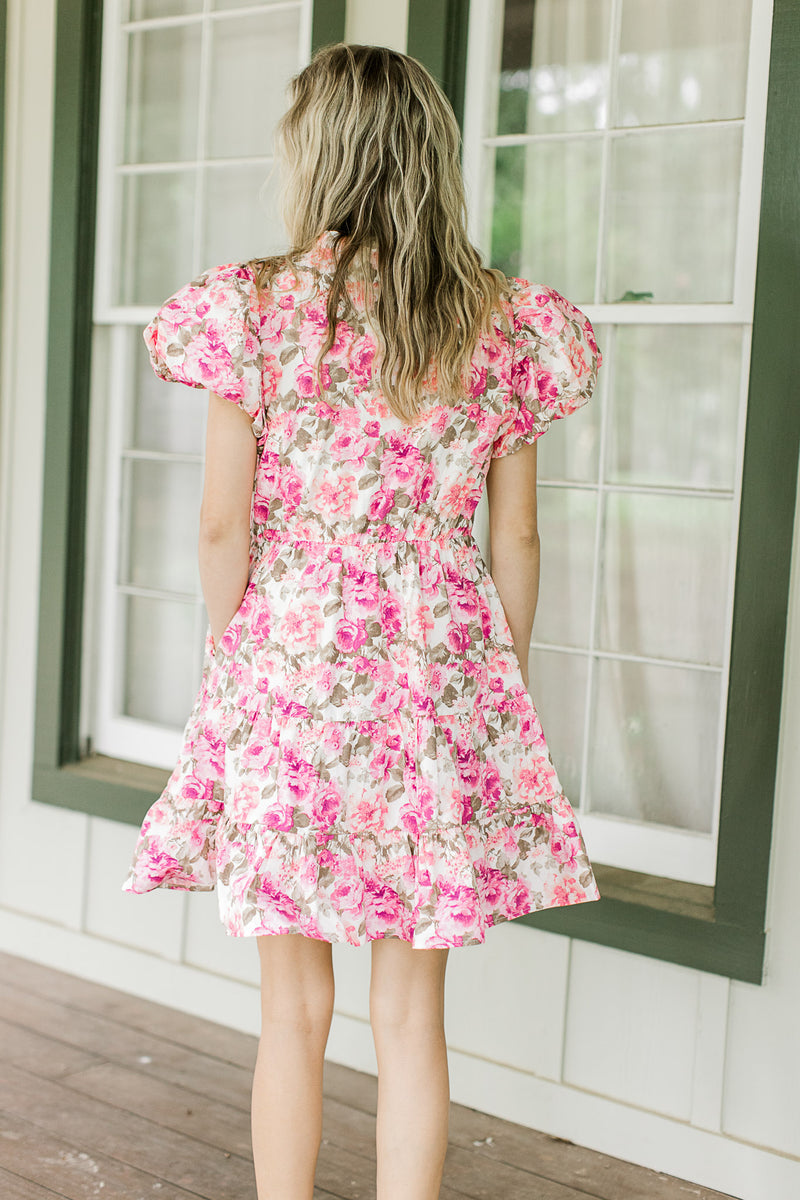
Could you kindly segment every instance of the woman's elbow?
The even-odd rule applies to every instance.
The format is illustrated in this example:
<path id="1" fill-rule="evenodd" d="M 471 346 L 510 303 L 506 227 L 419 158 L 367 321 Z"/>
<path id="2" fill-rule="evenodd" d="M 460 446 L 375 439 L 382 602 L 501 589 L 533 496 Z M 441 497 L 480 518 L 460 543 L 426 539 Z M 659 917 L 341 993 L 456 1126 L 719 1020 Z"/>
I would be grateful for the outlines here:
<path id="1" fill-rule="evenodd" d="M 228 514 L 201 513 L 199 524 L 199 539 L 202 544 L 210 545 L 235 541 L 246 535 L 249 537 L 249 520 L 245 520 L 240 516 L 235 516 Z"/>

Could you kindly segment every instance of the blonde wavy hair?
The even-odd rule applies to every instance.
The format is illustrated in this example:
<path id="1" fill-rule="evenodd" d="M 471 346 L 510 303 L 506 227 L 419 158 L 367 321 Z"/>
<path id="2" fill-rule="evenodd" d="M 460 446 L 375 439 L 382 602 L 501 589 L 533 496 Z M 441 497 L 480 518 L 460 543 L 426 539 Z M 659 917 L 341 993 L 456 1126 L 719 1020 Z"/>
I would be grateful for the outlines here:
<path id="1" fill-rule="evenodd" d="M 290 82 L 291 105 L 278 123 L 276 142 L 282 169 L 282 210 L 292 249 L 287 254 L 251 261 L 259 289 L 267 289 L 276 273 L 310 250 L 324 232 L 335 231 L 336 264 L 327 300 L 328 333 L 315 365 L 320 386 L 322 362 L 334 343 L 341 304 L 347 314 L 352 302 L 346 284 L 351 275 L 374 280 L 371 253 L 377 248 L 377 289 L 366 288 L 368 321 L 379 343 L 378 382 L 391 410 L 406 423 L 422 409 L 424 393 L 434 391 L 440 403 L 453 404 L 464 396 L 472 358 L 481 332 L 493 335 L 492 313 L 499 310 L 506 333 L 509 319 L 501 300 L 508 295 L 508 282 L 503 272 L 485 267 L 467 235 L 467 215 L 460 161 L 460 132 L 452 107 L 433 77 L 417 60 L 388 48 L 340 43 L 322 48 Z"/>

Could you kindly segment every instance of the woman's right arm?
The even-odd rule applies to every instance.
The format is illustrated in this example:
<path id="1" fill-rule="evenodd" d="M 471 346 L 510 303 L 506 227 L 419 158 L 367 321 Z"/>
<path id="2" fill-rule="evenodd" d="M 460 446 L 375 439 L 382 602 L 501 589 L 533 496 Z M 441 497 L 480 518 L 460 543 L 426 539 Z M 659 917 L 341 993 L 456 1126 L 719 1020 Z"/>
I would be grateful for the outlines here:
<path id="1" fill-rule="evenodd" d="M 538 598 L 540 565 L 540 547 L 537 520 L 537 447 L 535 441 L 521 445 L 515 452 L 492 459 L 486 476 L 489 522 L 491 572 L 507 618 L 525 685 L 529 687 L 528 668 L 529 648 Z"/>

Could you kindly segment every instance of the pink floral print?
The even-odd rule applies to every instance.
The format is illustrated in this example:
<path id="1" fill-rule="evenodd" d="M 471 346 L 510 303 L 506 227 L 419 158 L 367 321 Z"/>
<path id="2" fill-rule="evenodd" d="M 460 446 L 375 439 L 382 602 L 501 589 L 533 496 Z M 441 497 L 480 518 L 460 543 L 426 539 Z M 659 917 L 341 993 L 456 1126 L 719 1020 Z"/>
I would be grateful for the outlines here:
<path id="1" fill-rule="evenodd" d="M 251 510 L 250 577 L 241 605 L 215 647 L 208 630 L 202 679 L 171 778 L 143 821 L 124 891 L 143 892 L 159 887 L 218 891 L 221 920 L 233 936 L 297 933 L 357 945 L 385 936 L 403 938 L 416 947 L 452 947 L 483 942 L 488 927 L 538 910 L 601 898 L 574 811 L 561 787 L 534 704 L 524 683 L 500 597 L 473 535 L 472 521 L 492 458 L 512 453 L 590 400 L 602 360 L 588 317 L 552 288 L 515 278 L 508 339 L 499 318 L 476 347 L 467 394 L 452 408 L 431 400 L 412 424 L 402 424 L 383 399 L 374 374 L 377 346 L 364 314 L 364 284 L 352 283 L 319 391 L 312 366 L 325 334 L 325 302 L 334 267 L 335 234 L 328 230 L 293 269 L 283 267 L 266 293 L 259 294 L 248 265 L 229 264 L 207 271 L 168 300 L 144 331 L 151 362 L 161 378 L 215 391 L 251 416 L 258 451 Z"/>

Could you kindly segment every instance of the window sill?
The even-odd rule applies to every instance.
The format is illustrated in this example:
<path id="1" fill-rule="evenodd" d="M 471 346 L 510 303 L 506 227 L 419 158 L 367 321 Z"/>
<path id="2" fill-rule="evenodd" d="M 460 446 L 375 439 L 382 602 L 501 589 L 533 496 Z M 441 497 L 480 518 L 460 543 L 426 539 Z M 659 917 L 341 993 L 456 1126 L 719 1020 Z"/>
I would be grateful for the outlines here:
<path id="1" fill-rule="evenodd" d="M 139 824 L 150 806 L 162 792 L 170 776 L 170 771 L 99 754 L 92 754 L 80 760 L 58 767 L 36 764 L 33 773 L 33 799 L 42 802 L 134 825 Z"/>
<path id="2" fill-rule="evenodd" d="M 516 919 L 537 928 L 757 984 L 762 983 L 765 934 L 763 930 L 720 922 L 715 911 L 714 889 L 597 864 L 595 869 L 601 900 L 562 906 L 528 914 Z M 148 808 L 160 796 L 170 776 L 167 771 L 94 753 L 83 760 L 60 767 L 36 766 L 33 778 L 33 795 L 35 800 L 134 825 L 140 824 Z"/>

